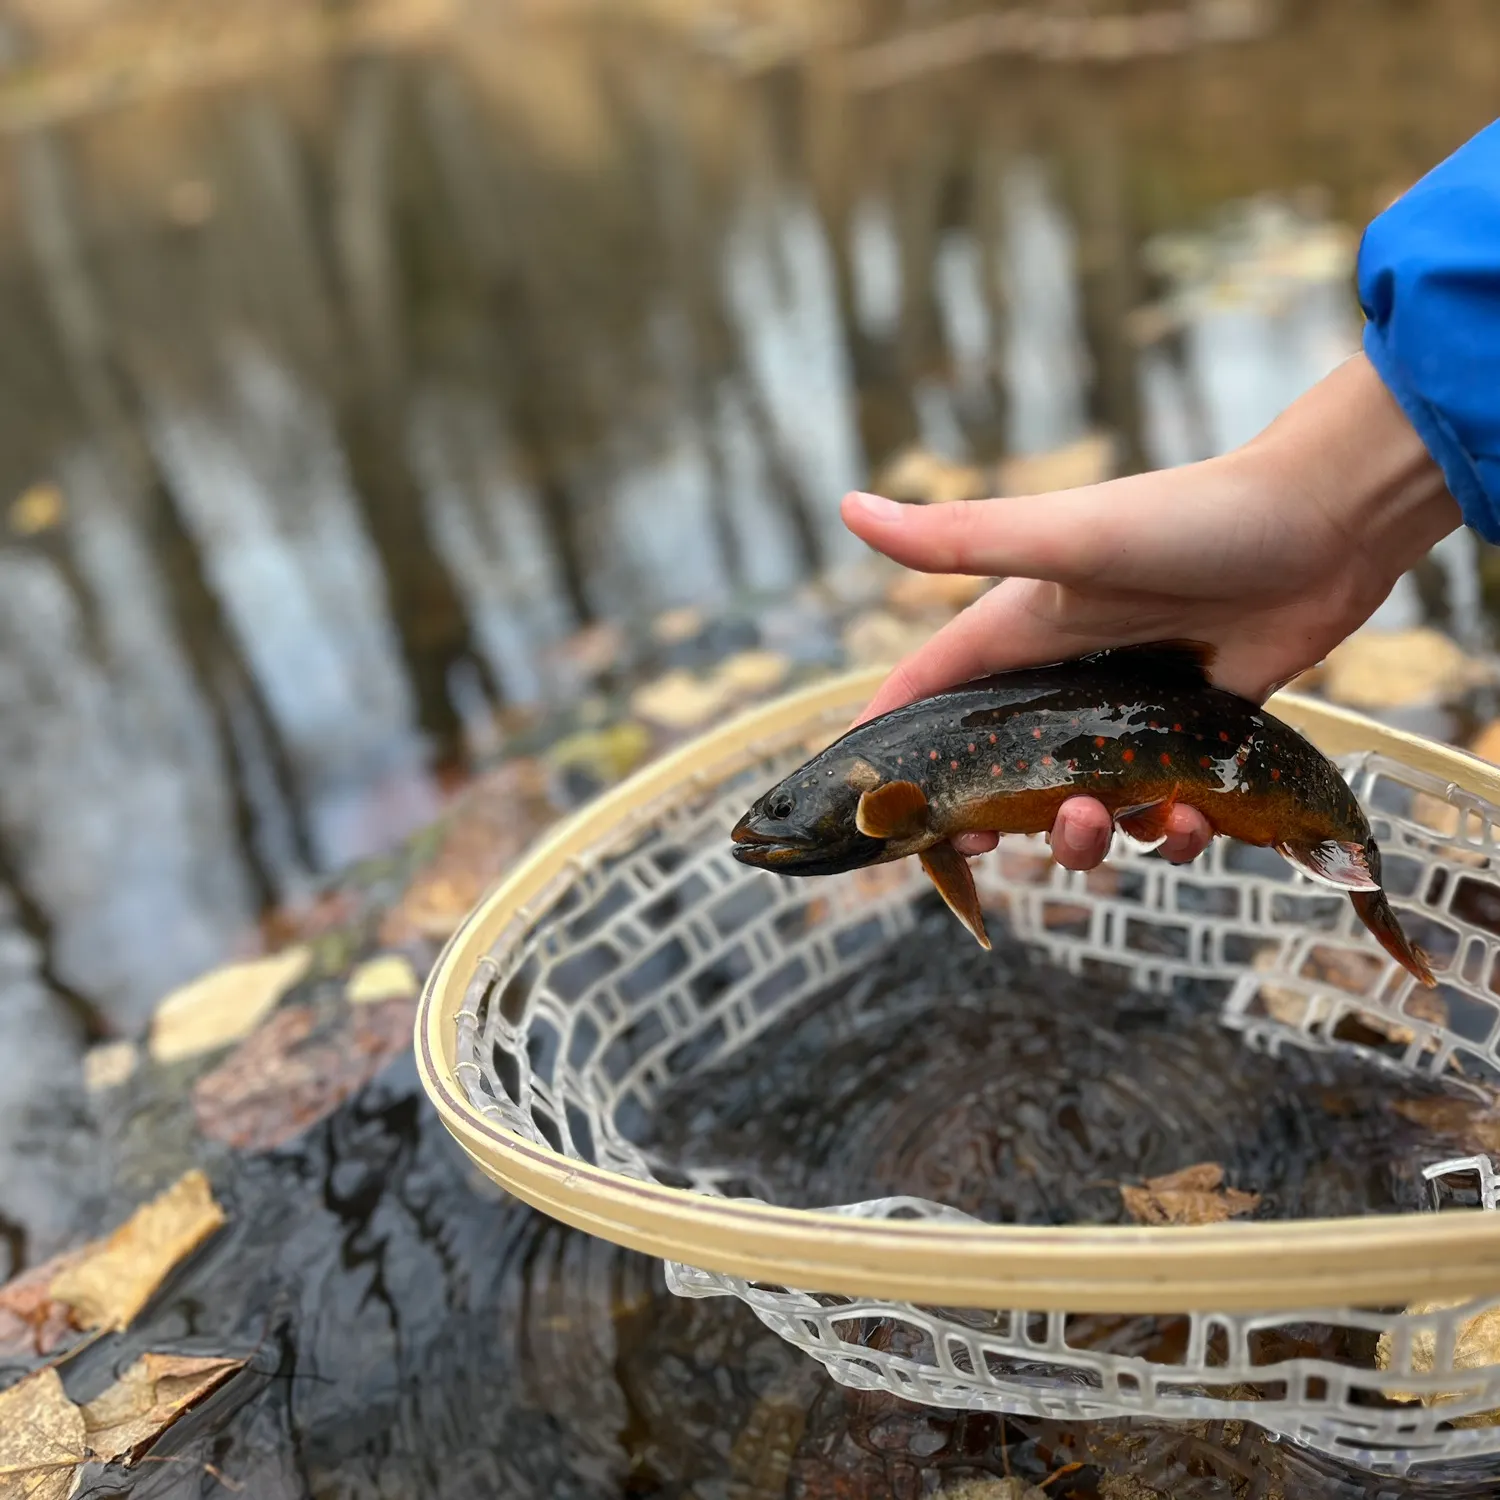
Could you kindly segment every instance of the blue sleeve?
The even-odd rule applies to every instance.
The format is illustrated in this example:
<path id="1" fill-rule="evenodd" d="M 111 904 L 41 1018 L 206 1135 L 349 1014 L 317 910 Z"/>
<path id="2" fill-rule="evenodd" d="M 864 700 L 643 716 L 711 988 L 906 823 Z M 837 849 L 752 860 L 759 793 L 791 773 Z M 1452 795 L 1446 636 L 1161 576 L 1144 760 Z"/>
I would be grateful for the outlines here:
<path id="1" fill-rule="evenodd" d="M 1500 125 L 1497 121 L 1422 179 L 1368 226 L 1359 251 L 1358 293 L 1367 321 L 1363 335 L 1366 354 L 1440 466 L 1468 525 L 1490 542 L 1500 542 Z"/>

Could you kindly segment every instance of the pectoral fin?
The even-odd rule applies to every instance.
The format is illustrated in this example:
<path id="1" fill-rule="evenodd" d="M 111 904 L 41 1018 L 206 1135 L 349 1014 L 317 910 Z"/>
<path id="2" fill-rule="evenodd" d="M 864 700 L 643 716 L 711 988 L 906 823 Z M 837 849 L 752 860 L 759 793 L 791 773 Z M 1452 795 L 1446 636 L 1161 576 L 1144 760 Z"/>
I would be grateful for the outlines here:
<path id="1" fill-rule="evenodd" d="M 923 868 L 949 907 L 982 946 L 987 950 L 992 947 L 985 928 L 983 914 L 968 861 L 946 840 L 922 852 L 919 857 Z"/>
<path id="2" fill-rule="evenodd" d="M 1134 842 L 1148 850 L 1158 848 L 1167 837 L 1169 816 L 1175 805 L 1175 796 L 1119 809 L 1114 816 L 1114 821 L 1119 830 Z"/>
<path id="3" fill-rule="evenodd" d="M 1287 843 L 1276 844 L 1276 850 L 1296 868 L 1317 882 L 1345 891 L 1377 891 L 1381 887 L 1369 868 L 1364 845 L 1350 841 L 1326 840 L 1313 845 L 1298 846 Z"/>
<path id="4" fill-rule="evenodd" d="M 926 830 L 928 802 L 921 788 L 912 781 L 892 781 L 862 793 L 857 806 L 855 819 L 858 830 L 868 837 L 882 839 L 903 839 L 913 837 Z"/>

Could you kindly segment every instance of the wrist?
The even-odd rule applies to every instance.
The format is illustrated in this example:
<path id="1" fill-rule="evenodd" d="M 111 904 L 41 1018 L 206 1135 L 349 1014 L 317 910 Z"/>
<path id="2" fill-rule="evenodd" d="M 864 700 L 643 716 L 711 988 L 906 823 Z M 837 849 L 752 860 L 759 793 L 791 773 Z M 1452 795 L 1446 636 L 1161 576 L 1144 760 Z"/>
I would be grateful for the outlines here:
<path id="1" fill-rule="evenodd" d="M 1263 493 L 1295 495 L 1382 574 L 1387 587 L 1463 521 L 1459 508 L 1447 489 L 1441 469 L 1367 358 L 1361 353 L 1347 361 L 1296 402 L 1234 457 L 1256 472 Z"/>

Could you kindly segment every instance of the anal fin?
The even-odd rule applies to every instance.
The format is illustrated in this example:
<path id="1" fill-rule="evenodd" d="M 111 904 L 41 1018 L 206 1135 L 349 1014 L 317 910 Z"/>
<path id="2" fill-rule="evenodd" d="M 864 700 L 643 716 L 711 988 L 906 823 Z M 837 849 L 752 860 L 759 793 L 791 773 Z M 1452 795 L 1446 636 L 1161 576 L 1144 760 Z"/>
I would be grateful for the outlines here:
<path id="1" fill-rule="evenodd" d="M 919 857 L 925 871 L 948 906 L 982 946 L 987 950 L 992 947 L 985 928 L 984 919 L 968 860 L 957 851 L 951 843 L 945 841 L 922 851 Z"/>
<path id="2" fill-rule="evenodd" d="M 1311 845 L 1276 844 L 1275 849 L 1292 865 L 1314 881 L 1344 891 L 1379 891 L 1381 887 L 1369 868 L 1364 845 L 1353 841 L 1325 840 Z"/>

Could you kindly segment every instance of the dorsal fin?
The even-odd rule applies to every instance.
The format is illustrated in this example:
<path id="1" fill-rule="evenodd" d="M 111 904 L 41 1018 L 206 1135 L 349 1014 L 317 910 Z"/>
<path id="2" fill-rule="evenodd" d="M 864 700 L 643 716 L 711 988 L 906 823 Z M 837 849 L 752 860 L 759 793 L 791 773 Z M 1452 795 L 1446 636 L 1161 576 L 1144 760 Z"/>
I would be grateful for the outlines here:
<path id="1" fill-rule="evenodd" d="M 914 836 L 925 831 L 928 805 L 925 795 L 918 784 L 900 779 L 866 791 L 860 796 L 856 811 L 856 827 L 868 837 L 882 839 L 901 839 Z"/>
<path id="2" fill-rule="evenodd" d="M 1207 643 L 1191 640 L 1173 639 L 1110 648 L 1090 654 L 1080 659 L 1091 664 L 1106 665 L 1125 671 L 1135 676 L 1186 687 L 1205 687 L 1210 685 L 1209 675 L 1217 655 L 1217 648 Z"/>

